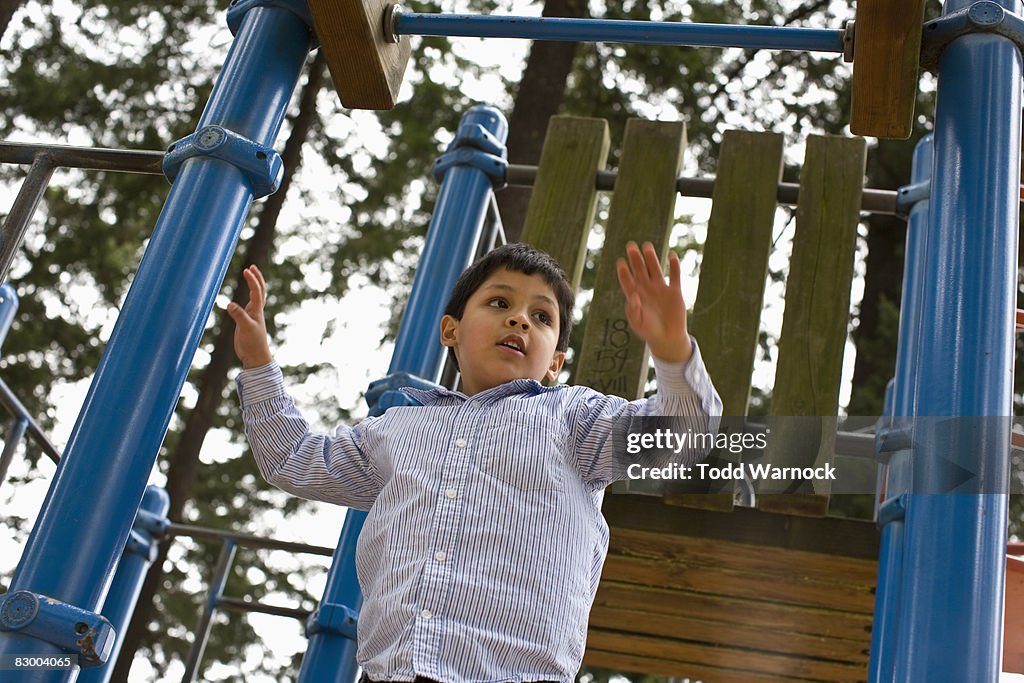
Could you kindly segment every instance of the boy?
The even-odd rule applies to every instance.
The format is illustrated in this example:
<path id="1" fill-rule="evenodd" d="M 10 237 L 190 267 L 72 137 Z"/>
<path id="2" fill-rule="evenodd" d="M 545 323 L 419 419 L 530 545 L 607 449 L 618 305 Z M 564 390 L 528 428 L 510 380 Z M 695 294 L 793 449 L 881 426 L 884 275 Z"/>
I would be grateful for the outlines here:
<path id="1" fill-rule="evenodd" d="M 652 349 L 660 393 L 634 403 L 576 386 L 542 386 L 540 380 L 555 381 L 565 358 L 574 296 L 562 270 L 549 256 L 521 243 L 498 248 L 467 269 L 457 283 L 440 324 L 440 339 L 458 362 L 464 391 L 404 389 L 422 406 L 392 408 L 351 428 L 343 425 L 331 436 L 311 433 L 284 390 L 282 374 L 271 358 L 263 318 L 266 284 L 254 265 L 244 272 L 252 294 L 246 308 L 230 304 L 228 311 L 237 325 L 235 344 L 244 368 L 238 379 L 247 434 L 260 469 L 269 482 L 297 495 L 369 511 L 357 547 L 357 568 L 364 601 L 358 624 L 358 660 L 370 681 L 438 681 L 449 683 L 572 681 L 582 660 L 589 612 L 607 551 L 608 529 L 600 510 L 605 486 L 626 476 L 622 452 L 613 446 L 613 426 L 635 416 L 671 414 L 701 419 L 721 414 L 721 403 L 687 330 L 678 258 L 672 253 L 667 284 L 654 248 L 631 243 L 617 267 L 629 324 Z M 704 454 L 684 453 L 691 461 Z"/>

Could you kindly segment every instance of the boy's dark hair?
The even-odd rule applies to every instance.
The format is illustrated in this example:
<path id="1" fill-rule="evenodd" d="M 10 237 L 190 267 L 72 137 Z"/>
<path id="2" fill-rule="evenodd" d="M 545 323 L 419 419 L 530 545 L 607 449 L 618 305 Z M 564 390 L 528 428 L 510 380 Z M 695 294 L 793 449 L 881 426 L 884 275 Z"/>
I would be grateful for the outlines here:
<path id="1" fill-rule="evenodd" d="M 494 249 L 475 262 L 462 273 L 454 286 L 444 314 L 461 321 L 468 300 L 493 273 L 502 268 L 528 275 L 539 274 L 552 289 L 555 295 L 559 310 L 559 333 L 556 349 L 563 352 L 567 350 L 571 329 L 575 295 L 566 275 L 560 265 L 548 254 L 524 243 L 510 243 Z M 454 360 L 454 350 L 449 348 L 449 356 Z"/>

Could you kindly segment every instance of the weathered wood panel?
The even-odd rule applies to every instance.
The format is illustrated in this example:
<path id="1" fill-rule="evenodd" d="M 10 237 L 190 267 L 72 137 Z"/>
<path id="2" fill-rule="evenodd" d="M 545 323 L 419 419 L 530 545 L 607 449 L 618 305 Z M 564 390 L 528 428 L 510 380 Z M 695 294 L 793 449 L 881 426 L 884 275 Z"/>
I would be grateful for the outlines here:
<path id="1" fill-rule="evenodd" d="M 677 197 L 676 182 L 681 166 L 686 139 L 684 123 L 658 122 L 630 119 L 627 123 L 615 188 L 607 222 L 605 238 L 597 268 L 594 294 L 574 376 L 575 383 L 588 386 L 604 393 L 617 395 L 631 400 L 642 396 L 648 372 L 648 351 L 644 342 L 633 334 L 625 317 L 624 300 L 616 273 L 616 260 L 624 255 L 627 241 L 651 241 L 664 261 L 667 251 L 667 241 L 672 228 Z"/>
<path id="2" fill-rule="evenodd" d="M 914 110 L 916 99 L 925 0 L 858 0 L 856 10 L 856 30 L 853 68 L 851 130 L 854 134 L 890 138 L 907 139 L 912 132 Z"/>
<path id="3" fill-rule="evenodd" d="M 557 116 L 550 119 L 523 230 L 522 240 L 548 253 L 561 264 L 574 288 L 578 288 L 584 263 L 586 241 L 593 224 L 597 200 L 596 173 L 606 165 L 610 142 L 607 122 L 603 119 Z"/>
<path id="4" fill-rule="evenodd" d="M 850 293 L 867 147 L 863 139 L 832 136 L 812 136 L 807 139 L 806 155 L 801 177 L 794 238 L 771 408 L 771 416 L 835 416 L 837 411 L 843 356 L 850 315 Z M 822 464 L 833 456 L 835 430 L 823 428 L 832 421 L 787 419 L 774 422 L 765 457 L 779 467 L 806 467 Z M 827 482 L 767 481 L 759 488 L 759 494 L 829 494 Z M 764 506 L 779 510 L 799 501 L 762 497 Z"/>
<path id="5" fill-rule="evenodd" d="M 409 38 L 404 36 L 397 44 L 384 40 L 383 25 L 384 11 L 391 3 L 386 0 L 308 0 L 320 49 L 324 51 L 333 82 L 343 105 L 348 108 L 378 110 L 390 109 L 394 106 L 411 52 Z"/>

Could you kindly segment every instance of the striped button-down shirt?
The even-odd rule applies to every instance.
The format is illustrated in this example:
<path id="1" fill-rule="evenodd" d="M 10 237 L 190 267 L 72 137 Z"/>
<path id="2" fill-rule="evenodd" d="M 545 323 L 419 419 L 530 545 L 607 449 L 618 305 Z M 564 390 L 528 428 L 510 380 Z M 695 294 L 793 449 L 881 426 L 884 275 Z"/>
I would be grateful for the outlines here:
<path id="1" fill-rule="evenodd" d="M 247 435 L 261 472 L 270 483 L 299 496 L 369 511 L 357 546 L 356 563 L 364 600 L 358 623 L 358 660 L 371 679 L 409 681 L 420 675 L 448 683 L 572 681 L 582 660 L 589 614 L 607 551 L 608 527 L 600 511 L 605 486 L 626 476 L 623 456 L 611 433 L 631 417 L 653 415 L 720 416 L 721 405 L 695 344 L 693 358 L 683 365 L 655 362 L 659 391 L 654 397 L 631 402 L 578 386 L 545 387 L 533 380 L 516 380 L 470 396 L 447 390 L 406 390 L 422 407 L 394 407 L 353 427 L 342 426 L 332 435 L 313 433 L 285 391 L 282 375 L 276 364 L 241 372 L 238 381 Z M 682 452 L 690 461 L 703 454 Z"/>

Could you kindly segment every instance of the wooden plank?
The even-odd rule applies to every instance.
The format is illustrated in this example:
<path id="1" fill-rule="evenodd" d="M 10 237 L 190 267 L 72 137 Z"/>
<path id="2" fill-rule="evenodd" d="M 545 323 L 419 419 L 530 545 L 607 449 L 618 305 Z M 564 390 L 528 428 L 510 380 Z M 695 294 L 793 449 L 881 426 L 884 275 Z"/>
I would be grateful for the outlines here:
<path id="1" fill-rule="evenodd" d="M 602 578 L 594 603 L 594 609 L 613 608 L 633 609 L 652 614 L 682 614 L 699 615 L 703 620 L 729 624 L 741 624 L 756 628 L 794 634 L 807 634 L 858 642 L 865 648 L 869 645 L 873 615 L 822 608 L 766 602 L 756 598 L 740 598 L 690 591 L 627 584 Z"/>
<path id="2" fill-rule="evenodd" d="M 747 624 L 728 623 L 706 620 L 683 611 L 676 614 L 654 614 L 643 611 L 623 608 L 594 607 L 590 615 L 590 628 L 625 631 L 635 634 L 703 643 L 713 647 L 735 647 L 756 652 L 833 660 L 863 666 L 868 664 L 869 642 L 825 637 L 819 634 L 805 634 L 786 632 L 773 628 L 754 627 Z"/>
<path id="3" fill-rule="evenodd" d="M 864 586 L 874 586 L 877 578 L 877 562 L 873 560 L 837 556 L 811 552 L 762 546 L 689 536 L 669 536 L 647 531 L 616 528 L 610 534 L 609 551 L 623 555 L 712 567 L 740 570 L 760 575 L 776 575 L 796 579 L 810 579 L 826 582 L 848 583 Z"/>
<path id="4" fill-rule="evenodd" d="M 812 607 L 816 607 L 871 614 L 874 607 L 874 587 L 843 584 L 792 577 L 752 574 L 748 572 L 698 566 L 689 566 L 681 563 L 660 561 L 609 554 L 602 575 L 610 580 L 647 586 L 668 588 Z"/>
<path id="5" fill-rule="evenodd" d="M 603 512 L 614 532 L 615 528 L 639 529 L 669 535 L 690 536 L 730 541 L 768 547 L 787 548 L 831 555 L 874 559 L 878 557 L 880 533 L 874 523 L 862 520 L 831 518 L 795 517 L 777 514 L 766 514 L 756 510 L 738 508 L 729 514 L 671 506 L 652 496 L 613 493 L 605 496 Z"/>
<path id="6" fill-rule="evenodd" d="M 852 93 L 851 131 L 855 134 L 888 138 L 907 139 L 912 132 L 914 109 L 916 98 L 925 0 L 858 0 L 856 12 Z"/>
<path id="7" fill-rule="evenodd" d="M 409 38 L 403 36 L 397 44 L 385 41 L 383 21 L 385 9 L 393 3 L 389 0 L 309 0 L 308 4 L 312 17 L 316 34 L 326 58 L 332 78 L 343 105 L 348 108 L 377 110 L 390 109 L 394 106 L 411 53 Z"/>
<path id="8" fill-rule="evenodd" d="M 605 651 L 588 645 L 583 661 L 587 665 L 612 669 L 621 672 L 702 681 L 702 683 L 793 683 L 808 680 L 776 676 L 723 667 L 710 667 L 693 663 L 662 659 L 657 657 L 633 655 L 629 653 Z"/>
<path id="9" fill-rule="evenodd" d="M 594 293 L 574 375 L 574 383 L 589 386 L 603 393 L 617 395 L 632 400 L 642 396 L 648 373 L 648 350 L 645 343 L 633 334 L 625 317 L 624 300 L 616 273 L 616 261 L 625 254 L 626 243 L 631 240 L 641 243 L 651 241 L 664 261 L 667 254 L 667 243 L 673 222 L 677 196 L 676 185 L 686 141 L 685 124 L 678 122 L 659 122 L 630 119 L 627 123 L 615 188 L 606 226 L 605 239 L 597 267 Z"/>
<path id="10" fill-rule="evenodd" d="M 702 356 L 723 402 L 723 416 L 745 416 L 750 393 L 777 201 L 776 196 L 782 168 L 783 135 L 730 130 L 725 132 L 720 153 L 713 194 L 713 203 L 701 262 L 699 286 L 689 321 L 693 334 L 701 342 Z"/>
<path id="11" fill-rule="evenodd" d="M 587 238 L 593 223 L 597 200 L 596 173 L 606 165 L 610 142 L 607 122 L 602 119 L 561 116 L 554 116 L 549 123 L 521 239 L 548 253 L 561 264 L 574 288 L 578 288 L 582 272 Z"/>
<path id="12" fill-rule="evenodd" d="M 834 420 L 793 419 L 793 416 L 836 416 L 844 351 L 850 314 L 850 294 L 867 148 L 863 139 L 834 136 L 809 136 L 801 180 L 783 320 L 770 415 L 788 419 L 774 420 L 766 451 L 766 459 L 779 467 L 817 467 L 830 460 L 834 451 Z M 821 480 L 800 482 L 768 480 L 760 482 L 759 494 L 829 493 L 828 481 Z M 768 503 L 786 505 L 786 499 Z"/>
<path id="13" fill-rule="evenodd" d="M 1007 557 L 1006 582 L 1004 605 L 1004 641 L 1002 665 L 1002 671 L 1010 673 L 1024 673 L 1024 559 L 1013 557 Z"/>
<path id="14" fill-rule="evenodd" d="M 590 629 L 588 643 L 597 650 L 686 662 L 713 667 L 741 668 L 752 672 L 816 680 L 860 682 L 865 678 L 867 666 L 756 652 L 738 648 L 720 647 L 714 648 L 679 640 L 636 635 L 599 629 Z"/>

